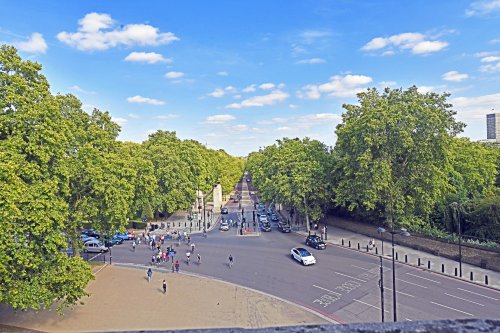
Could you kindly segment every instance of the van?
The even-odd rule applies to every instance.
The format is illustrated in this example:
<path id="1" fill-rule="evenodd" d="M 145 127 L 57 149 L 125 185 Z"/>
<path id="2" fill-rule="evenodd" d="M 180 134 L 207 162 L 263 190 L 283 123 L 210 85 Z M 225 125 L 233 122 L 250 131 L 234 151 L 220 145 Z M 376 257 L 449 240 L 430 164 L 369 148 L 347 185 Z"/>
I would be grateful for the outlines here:
<path id="1" fill-rule="evenodd" d="M 99 253 L 108 251 L 108 248 L 101 242 L 97 240 L 90 240 L 85 243 L 84 244 L 84 252 L 94 252 Z"/>

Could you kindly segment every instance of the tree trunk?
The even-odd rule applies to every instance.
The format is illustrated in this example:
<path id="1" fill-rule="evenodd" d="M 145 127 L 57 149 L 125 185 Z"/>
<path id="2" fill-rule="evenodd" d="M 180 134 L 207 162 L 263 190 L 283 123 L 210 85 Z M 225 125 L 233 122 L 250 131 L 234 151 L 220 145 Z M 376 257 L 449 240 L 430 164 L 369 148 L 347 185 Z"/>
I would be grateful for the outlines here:
<path id="1" fill-rule="evenodd" d="M 305 210 L 306 224 L 307 232 L 311 231 L 310 230 L 310 224 L 308 210 L 307 200 L 305 195 L 304 194 L 303 199 Z"/>

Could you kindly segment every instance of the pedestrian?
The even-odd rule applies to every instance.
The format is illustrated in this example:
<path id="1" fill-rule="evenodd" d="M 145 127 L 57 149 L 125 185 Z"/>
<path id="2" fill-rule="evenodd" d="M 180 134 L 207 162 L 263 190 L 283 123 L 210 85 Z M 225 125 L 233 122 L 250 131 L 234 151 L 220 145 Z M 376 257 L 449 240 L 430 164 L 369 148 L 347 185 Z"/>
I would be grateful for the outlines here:
<path id="1" fill-rule="evenodd" d="M 175 265 L 175 269 L 178 274 L 180 267 L 179 261 L 177 260 L 176 260 Z"/>
<path id="2" fill-rule="evenodd" d="M 167 288 L 167 284 L 165 278 L 163 281 L 163 286 L 162 284 L 163 289 L 163 293 L 166 294 Z"/>
<path id="3" fill-rule="evenodd" d="M 156 264 L 155 263 L 156 257 L 153 253 L 152 257 L 151 262 L 152 260 L 152 265 Z"/>
<path id="4" fill-rule="evenodd" d="M 198 264 L 202 263 L 201 262 L 201 256 L 198 252 L 197 256 Z"/>
<path id="5" fill-rule="evenodd" d="M 194 252 L 195 248 L 195 244 L 193 242 L 191 245 L 191 252 Z"/>
<path id="6" fill-rule="evenodd" d="M 153 272 L 151 268 L 148 268 L 147 274 L 148 282 L 150 282 L 152 277 Z"/>
<path id="7" fill-rule="evenodd" d="M 132 244 L 133 251 L 135 252 L 136 244 L 135 239 Z"/>
<path id="8" fill-rule="evenodd" d="M 175 270 L 175 266 L 172 258 L 171 267 L 171 268 L 173 274 Z"/>
<path id="9" fill-rule="evenodd" d="M 166 260 L 167 255 L 166 252 L 162 252 L 162 262 L 165 262 Z"/>

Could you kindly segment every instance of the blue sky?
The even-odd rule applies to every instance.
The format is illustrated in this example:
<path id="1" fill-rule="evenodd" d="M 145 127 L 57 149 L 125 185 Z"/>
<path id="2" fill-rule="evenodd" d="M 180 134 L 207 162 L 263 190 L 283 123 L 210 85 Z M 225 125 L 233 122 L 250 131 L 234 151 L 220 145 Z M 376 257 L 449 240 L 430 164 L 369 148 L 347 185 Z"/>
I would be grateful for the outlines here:
<path id="1" fill-rule="evenodd" d="M 245 155 L 284 137 L 311 137 L 330 145 L 335 143 L 334 129 L 341 119 L 342 103 L 356 103 L 356 93 L 368 87 L 406 88 L 416 84 L 421 91 L 449 92 L 459 120 L 468 124 L 463 135 L 476 140 L 486 138 L 486 114 L 493 110 L 500 113 L 500 0 L 468 1 L 321 1 L 289 0 L 213 1 L 0 1 L 0 42 L 17 46 L 22 57 L 42 63 L 53 93 L 72 93 L 79 97 L 88 112 L 95 107 L 109 112 L 123 128 L 119 139 L 140 142 L 157 129 L 176 131 L 182 139 L 195 139 L 212 148 L 221 148 L 234 155 Z"/>

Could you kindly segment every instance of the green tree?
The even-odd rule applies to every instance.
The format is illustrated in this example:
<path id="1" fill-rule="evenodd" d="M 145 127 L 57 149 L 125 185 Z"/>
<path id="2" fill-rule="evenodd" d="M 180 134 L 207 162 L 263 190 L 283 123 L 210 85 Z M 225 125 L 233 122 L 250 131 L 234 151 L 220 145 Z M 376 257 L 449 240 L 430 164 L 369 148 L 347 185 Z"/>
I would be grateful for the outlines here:
<path id="1" fill-rule="evenodd" d="M 415 86 L 407 90 L 397 89 L 387 89 L 381 94 L 374 88 L 362 93 L 358 94 L 359 105 L 343 105 L 346 110 L 342 117 L 343 121 L 337 126 L 336 133 L 338 137 L 335 148 L 336 169 L 335 174 L 335 201 L 351 210 L 360 205 L 368 210 L 379 209 L 383 210 L 388 226 L 407 225 L 416 221 L 415 216 L 426 218 L 436 203 L 441 200 L 450 188 L 448 183 L 449 159 L 450 155 L 449 148 L 455 135 L 463 130 L 464 125 L 453 118 L 455 114 L 447 100 L 448 95 L 432 93 L 420 94 Z"/>
<path id="2" fill-rule="evenodd" d="M 328 148 L 321 142 L 307 138 L 302 140 L 285 138 L 281 140 L 277 140 L 277 144 L 266 147 L 263 151 L 251 154 L 248 160 L 247 167 L 252 174 L 252 178 L 259 190 L 260 196 L 264 201 L 283 203 L 295 207 L 300 213 L 306 217 L 307 226 L 309 230 L 309 219 L 318 220 L 323 216 L 325 205 L 329 196 L 329 185 L 328 176 L 331 166 L 330 154 Z"/>
<path id="3" fill-rule="evenodd" d="M 41 65 L 28 61 L 23 61 L 17 54 L 15 48 L 4 45 L 0 47 L 0 189 L 0 265 L 0 302 L 8 304 L 17 309 L 38 309 L 47 308 L 57 301 L 59 308 L 73 304 L 81 297 L 86 295 L 85 288 L 92 275 L 89 267 L 81 258 L 68 256 L 60 250 L 67 248 L 67 240 L 64 232 L 68 211 L 68 205 L 65 199 L 69 192 L 69 171 L 66 161 L 71 148 L 70 144 L 71 128 L 63 116 L 58 99 L 51 95 L 46 78 L 40 73 Z"/>

